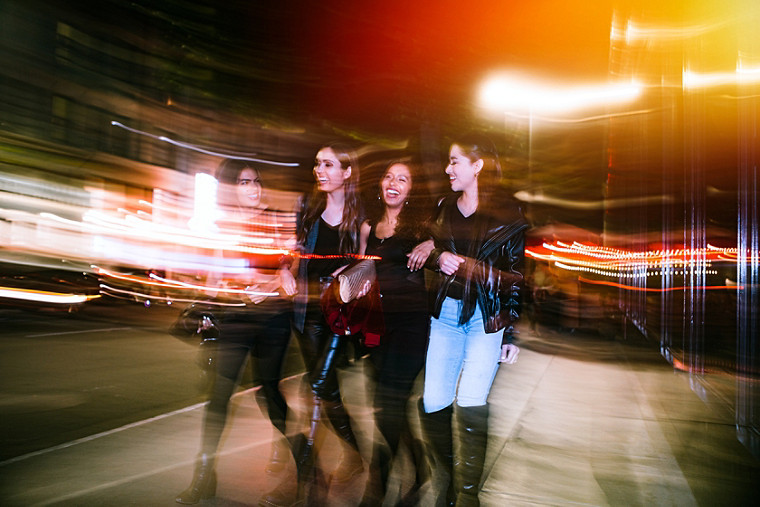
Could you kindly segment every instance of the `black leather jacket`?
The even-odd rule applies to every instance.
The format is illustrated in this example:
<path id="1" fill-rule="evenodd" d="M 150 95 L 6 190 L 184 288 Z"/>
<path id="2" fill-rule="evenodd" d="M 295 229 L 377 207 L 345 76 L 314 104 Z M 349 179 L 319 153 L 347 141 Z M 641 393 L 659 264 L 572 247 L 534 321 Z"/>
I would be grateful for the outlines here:
<path id="1" fill-rule="evenodd" d="M 476 300 L 480 307 L 486 333 L 494 333 L 503 329 L 506 335 L 519 316 L 520 302 L 520 286 L 524 276 L 519 272 L 524 256 L 524 234 L 528 224 L 518 204 L 509 198 L 503 199 L 488 211 L 477 210 L 474 235 L 469 252 L 457 252 L 451 225 L 451 214 L 454 210 L 459 193 L 453 193 L 440 201 L 436 218 L 431 227 L 435 248 L 428 258 L 426 266 L 437 271 L 432 288 L 432 315 L 438 318 L 449 288 L 457 275 L 443 275 L 438 266 L 438 258 L 445 250 L 464 257 L 468 260 L 460 266 L 458 273 L 464 280 L 463 303 L 459 323 L 464 324 L 474 316 Z M 475 299 L 471 295 L 473 290 L 477 293 Z"/>

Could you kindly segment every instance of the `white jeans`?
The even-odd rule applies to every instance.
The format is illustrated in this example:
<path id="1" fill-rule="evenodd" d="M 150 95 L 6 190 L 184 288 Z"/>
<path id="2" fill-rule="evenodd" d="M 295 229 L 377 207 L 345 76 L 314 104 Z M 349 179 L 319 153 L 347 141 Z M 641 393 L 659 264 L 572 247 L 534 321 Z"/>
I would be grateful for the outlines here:
<path id="1" fill-rule="evenodd" d="M 486 404 L 489 393 L 499 365 L 498 361 L 501 352 L 502 332 L 485 334 L 480 307 L 476 307 L 473 317 L 463 325 L 458 325 L 459 308 L 461 301 L 447 297 L 443 303 L 439 318 L 432 318 L 426 360 L 423 399 L 425 412 L 435 412 L 449 406 L 455 401 L 461 407 L 480 406 Z"/>

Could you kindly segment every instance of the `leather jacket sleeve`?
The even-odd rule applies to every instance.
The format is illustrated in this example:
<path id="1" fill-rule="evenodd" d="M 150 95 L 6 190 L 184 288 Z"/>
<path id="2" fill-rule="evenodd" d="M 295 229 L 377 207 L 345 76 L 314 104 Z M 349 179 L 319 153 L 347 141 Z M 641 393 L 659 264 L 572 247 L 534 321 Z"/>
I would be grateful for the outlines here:
<path id="1" fill-rule="evenodd" d="M 482 231 L 478 237 L 475 258 L 470 258 L 459 270 L 465 269 L 471 282 L 466 290 L 474 290 L 482 313 L 485 331 L 490 334 L 502 330 L 508 343 L 513 323 L 519 319 L 520 305 L 520 295 L 523 276 L 521 272 L 524 256 L 524 233 L 528 226 L 517 204 L 508 204 L 482 223 Z M 447 276 L 440 272 L 437 262 L 443 251 L 456 251 L 449 222 L 450 207 L 456 202 L 453 198 L 447 198 L 441 202 L 437 219 L 434 223 L 431 231 L 434 238 L 436 247 L 427 259 L 426 267 L 438 272 L 433 288 L 432 301 L 432 315 L 437 318 L 449 287 L 455 275 Z M 474 310 L 469 297 L 465 295 L 461 319 L 470 319 Z"/>
<path id="2" fill-rule="evenodd" d="M 523 277 L 521 272 L 524 255 L 524 233 L 525 227 L 518 227 L 496 248 L 487 256 L 478 260 L 478 267 L 475 271 L 476 275 L 476 285 L 478 289 L 478 300 L 484 311 L 484 317 L 486 332 L 495 332 L 502 329 L 507 333 L 511 330 L 513 324 L 519 319 L 520 311 L 520 300 Z"/>

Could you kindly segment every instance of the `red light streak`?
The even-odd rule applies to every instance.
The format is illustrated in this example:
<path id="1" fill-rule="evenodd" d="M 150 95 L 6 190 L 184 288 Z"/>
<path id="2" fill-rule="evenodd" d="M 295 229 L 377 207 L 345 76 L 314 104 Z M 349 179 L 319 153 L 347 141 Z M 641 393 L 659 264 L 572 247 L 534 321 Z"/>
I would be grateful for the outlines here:
<path id="1" fill-rule="evenodd" d="M 646 292 L 653 292 L 658 293 L 676 291 L 682 291 L 688 289 L 711 290 L 743 290 L 743 286 L 730 286 L 726 285 L 718 286 L 689 286 L 687 287 L 681 286 L 665 288 L 655 288 L 637 287 L 618 283 L 609 281 L 591 280 L 579 276 L 578 280 L 582 282 L 597 285 L 604 285 L 627 290 Z"/>

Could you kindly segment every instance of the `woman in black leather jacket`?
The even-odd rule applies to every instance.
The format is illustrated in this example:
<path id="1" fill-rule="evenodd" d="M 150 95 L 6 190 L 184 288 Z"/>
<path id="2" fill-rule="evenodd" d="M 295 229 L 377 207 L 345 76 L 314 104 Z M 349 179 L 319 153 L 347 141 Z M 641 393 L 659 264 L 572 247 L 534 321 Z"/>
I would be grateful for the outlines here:
<path id="1" fill-rule="evenodd" d="M 477 505 L 486 448 L 488 413 L 487 398 L 500 362 L 513 363 L 520 351 L 511 342 L 512 325 L 519 317 L 519 294 L 522 275 L 519 271 L 524 255 L 524 234 L 527 224 L 517 203 L 508 196 L 499 193 L 500 166 L 498 156 L 491 141 L 481 136 L 466 136 L 452 143 L 446 170 L 453 193 L 441 199 L 431 231 L 435 246 L 428 257 L 426 266 L 438 272 L 432 284 L 432 314 L 430 336 L 426 359 L 422 417 L 423 425 L 438 461 L 448 472 L 447 502 L 452 505 Z M 461 471 L 460 481 L 453 481 L 452 414 L 455 401 L 463 430 L 460 461 L 456 471 Z"/>

